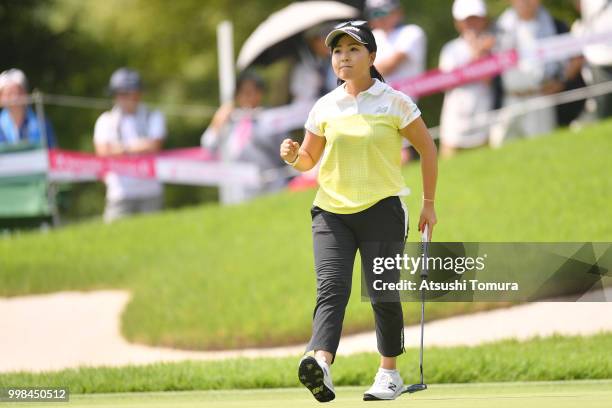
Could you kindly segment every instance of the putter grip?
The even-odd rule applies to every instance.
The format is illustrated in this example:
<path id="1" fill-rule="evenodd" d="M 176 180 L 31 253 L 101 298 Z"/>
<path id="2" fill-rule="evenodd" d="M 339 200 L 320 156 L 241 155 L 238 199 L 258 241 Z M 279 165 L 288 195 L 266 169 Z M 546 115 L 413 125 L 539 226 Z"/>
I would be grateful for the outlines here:
<path id="1" fill-rule="evenodd" d="M 423 261 L 424 263 L 421 269 L 420 277 L 425 280 L 428 276 L 427 260 L 428 256 L 428 242 L 429 244 L 428 235 L 428 224 L 425 224 L 425 226 L 422 235 L 422 241 Z"/>

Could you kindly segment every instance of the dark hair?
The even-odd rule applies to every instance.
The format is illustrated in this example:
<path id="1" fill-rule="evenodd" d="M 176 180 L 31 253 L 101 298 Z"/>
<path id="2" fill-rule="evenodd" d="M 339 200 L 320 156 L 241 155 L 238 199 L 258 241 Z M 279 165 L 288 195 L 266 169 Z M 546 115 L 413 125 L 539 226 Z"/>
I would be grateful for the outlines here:
<path id="1" fill-rule="evenodd" d="M 373 35 L 370 29 L 367 25 L 363 25 L 359 28 L 367 33 L 366 34 L 371 39 L 367 44 L 363 44 L 369 52 L 376 52 L 377 48 Z M 379 80 L 382 82 L 385 82 L 384 78 L 380 72 L 379 72 L 373 64 L 370 68 L 370 76 Z M 341 37 L 349 34 L 344 34 L 340 35 L 337 35 L 331 42 L 329 47 L 332 51 L 337 45 Z M 342 85 L 345 81 L 339 78 L 337 80 L 337 85 Z"/>
<path id="2" fill-rule="evenodd" d="M 266 91 L 266 86 L 265 82 L 261 76 L 254 71 L 251 70 L 247 70 L 240 73 L 236 81 L 235 94 L 236 96 L 240 89 L 245 82 L 251 81 L 255 84 L 256 88 L 262 92 Z"/>

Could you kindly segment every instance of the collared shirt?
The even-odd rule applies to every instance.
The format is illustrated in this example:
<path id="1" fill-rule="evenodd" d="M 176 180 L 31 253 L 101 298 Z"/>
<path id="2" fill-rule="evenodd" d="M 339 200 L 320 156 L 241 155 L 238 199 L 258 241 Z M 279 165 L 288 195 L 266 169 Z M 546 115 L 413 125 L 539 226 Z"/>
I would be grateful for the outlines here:
<path id="1" fill-rule="evenodd" d="M 410 97 L 375 78 L 373 86 L 354 97 L 346 92 L 344 84 L 319 99 L 310 112 L 304 127 L 311 132 L 327 139 L 318 174 L 319 188 L 313 204 L 329 212 L 345 214 L 358 212 L 366 209 L 385 197 L 405 194 L 406 188 L 401 171 L 401 158 L 402 136 L 398 132 L 420 116 L 421 112 Z"/>
<path id="2" fill-rule="evenodd" d="M 24 143 L 34 146 L 38 146 L 55 147 L 56 143 L 53 128 L 48 120 L 44 120 L 44 133 L 40 122 L 34 111 L 29 107 L 27 107 L 25 117 L 23 123 L 18 127 L 13 121 L 8 109 L 0 110 L 0 146 L 5 145 L 14 145 Z M 46 135 L 46 141 L 44 138 Z"/>
<path id="3" fill-rule="evenodd" d="M 119 143 L 128 146 L 134 143 L 140 138 L 146 138 L 156 140 L 164 139 L 166 135 L 166 128 L 164 115 L 158 111 L 151 111 L 141 104 L 135 114 L 125 114 L 116 106 L 110 111 L 104 112 L 96 121 L 94 132 L 94 143 L 106 143 L 110 142 Z M 106 196 L 108 201 L 114 202 L 129 199 L 158 197 L 162 195 L 162 184 L 156 180 L 151 180 L 125 176 L 112 172 L 108 172 L 105 178 L 107 189 Z"/>

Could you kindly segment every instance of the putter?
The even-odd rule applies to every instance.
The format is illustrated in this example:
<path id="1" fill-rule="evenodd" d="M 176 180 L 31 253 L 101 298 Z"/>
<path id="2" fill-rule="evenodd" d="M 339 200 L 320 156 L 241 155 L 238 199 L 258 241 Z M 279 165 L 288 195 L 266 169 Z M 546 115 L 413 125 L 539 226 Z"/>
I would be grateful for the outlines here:
<path id="1" fill-rule="evenodd" d="M 427 389 L 427 384 L 424 383 L 423 366 L 424 333 L 425 298 L 424 290 L 421 290 L 421 327 L 420 350 L 420 383 L 415 384 L 405 387 L 403 393 L 413 393 Z M 428 244 L 429 240 L 428 235 L 428 226 L 426 223 L 422 236 L 423 262 L 420 275 L 422 280 L 426 280 L 428 276 L 427 260 L 428 254 Z"/>

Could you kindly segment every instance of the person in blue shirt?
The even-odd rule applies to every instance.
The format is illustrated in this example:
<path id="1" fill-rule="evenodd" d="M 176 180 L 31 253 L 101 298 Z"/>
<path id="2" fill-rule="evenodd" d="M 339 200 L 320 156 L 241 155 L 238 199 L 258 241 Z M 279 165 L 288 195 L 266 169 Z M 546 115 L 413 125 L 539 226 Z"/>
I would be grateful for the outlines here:
<path id="1" fill-rule="evenodd" d="M 45 120 L 42 127 L 39 119 L 34 111 L 27 103 L 28 83 L 25 75 L 20 69 L 10 69 L 0 73 L 0 105 L 4 107 L 0 112 L 0 147 L 11 145 L 26 145 L 54 147 L 56 144 L 53 129 L 49 121 Z"/>

